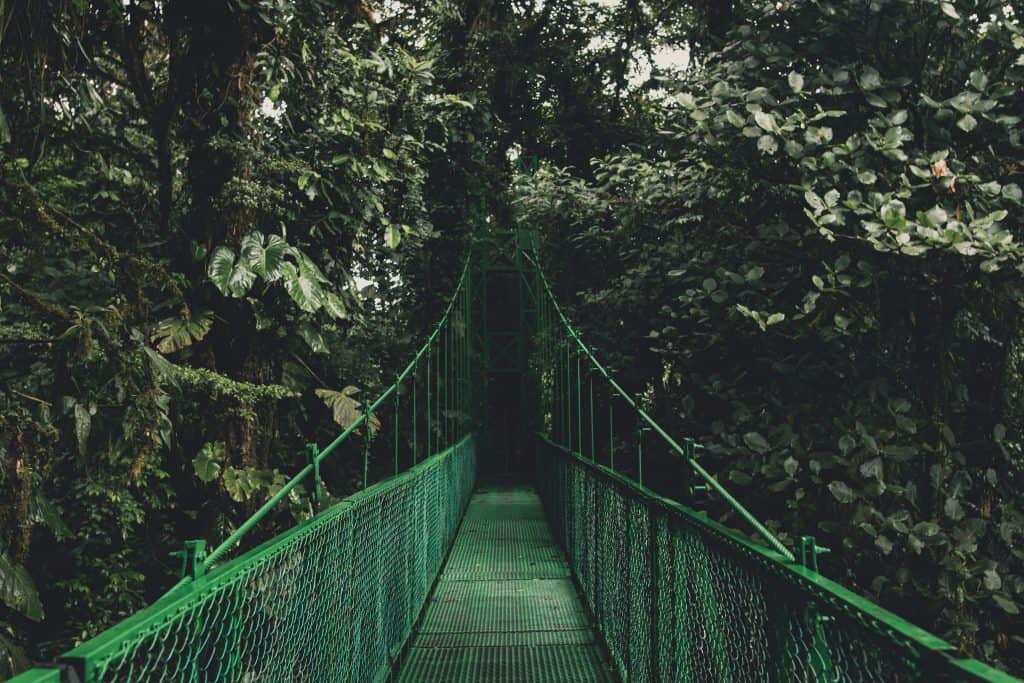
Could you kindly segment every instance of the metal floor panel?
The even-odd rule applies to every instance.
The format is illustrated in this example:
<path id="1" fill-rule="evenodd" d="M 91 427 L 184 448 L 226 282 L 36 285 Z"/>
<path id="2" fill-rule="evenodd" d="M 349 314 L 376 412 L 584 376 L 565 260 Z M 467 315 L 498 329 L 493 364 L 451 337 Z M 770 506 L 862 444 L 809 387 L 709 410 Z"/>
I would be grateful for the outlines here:
<path id="1" fill-rule="evenodd" d="M 612 680 L 596 646 L 559 645 L 555 646 L 453 648 L 412 648 L 399 682 L 414 681 L 422 683 L 601 683 Z"/>
<path id="2" fill-rule="evenodd" d="M 571 580 L 566 558 L 551 536 L 537 495 L 530 487 L 478 491 L 471 501 L 443 571 L 396 679 L 400 683 L 611 683 L 614 679 Z"/>

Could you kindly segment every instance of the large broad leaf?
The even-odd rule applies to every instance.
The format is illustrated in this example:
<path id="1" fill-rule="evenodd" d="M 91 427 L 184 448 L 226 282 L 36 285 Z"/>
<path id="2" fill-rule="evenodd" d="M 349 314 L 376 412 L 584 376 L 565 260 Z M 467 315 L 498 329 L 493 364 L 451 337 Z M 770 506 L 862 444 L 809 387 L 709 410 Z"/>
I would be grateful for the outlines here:
<path id="1" fill-rule="evenodd" d="M 225 454 L 225 446 L 223 442 L 206 442 L 193 460 L 193 464 L 196 475 L 200 480 L 206 483 L 212 482 L 219 477 L 222 469 L 222 464 Z"/>
<path id="2" fill-rule="evenodd" d="M 385 241 L 387 248 L 394 250 L 400 245 L 402 235 L 399 227 L 393 224 L 389 224 L 385 230 Z"/>
<path id="3" fill-rule="evenodd" d="M 260 471 L 252 468 L 241 468 L 229 467 L 225 470 L 223 480 L 225 489 L 233 500 L 237 502 L 243 502 L 248 500 L 262 488 L 263 483 Z"/>
<path id="4" fill-rule="evenodd" d="M 244 296 L 255 280 L 256 275 L 241 258 L 236 262 L 235 253 L 227 247 L 221 246 L 216 248 L 210 258 L 208 269 L 209 278 L 222 294 L 238 298 Z"/>
<path id="5" fill-rule="evenodd" d="M 333 319 L 343 319 L 347 318 L 347 310 L 344 303 L 340 297 L 332 292 L 327 292 L 324 298 L 324 309 Z"/>
<path id="6" fill-rule="evenodd" d="M 242 259 L 249 269 L 268 282 L 274 282 L 282 276 L 281 267 L 289 250 L 287 242 L 280 235 L 269 235 L 265 237 L 260 231 L 253 231 L 242 240 L 241 247 Z"/>
<path id="7" fill-rule="evenodd" d="M 286 291 L 301 310 L 312 313 L 320 309 L 324 304 L 325 294 L 319 280 L 307 269 L 302 267 L 301 259 L 299 267 L 289 262 L 284 263 L 281 268 Z"/>
<path id="8" fill-rule="evenodd" d="M 309 347 L 315 353 L 327 353 L 326 343 L 319 329 L 308 322 L 304 322 L 299 325 L 298 330 L 299 334 Z"/>
<path id="9" fill-rule="evenodd" d="M 350 385 L 339 391 L 324 389 L 316 389 L 315 394 L 322 399 L 332 411 L 334 421 L 344 429 L 346 429 L 358 420 L 363 414 L 363 407 L 361 402 L 354 396 L 360 392 L 358 388 Z M 370 414 L 370 428 L 371 434 L 376 433 L 381 423 L 375 414 Z"/>
<path id="10" fill-rule="evenodd" d="M 295 257 L 298 263 L 300 272 L 310 278 L 315 280 L 320 283 L 329 284 L 330 280 L 325 276 L 315 262 L 302 252 L 296 249 L 289 250 Z"/>
<path id="11" fill-rule="evenodd" d="M 23 566 L 14 564 L 5 554 L 0 554 L 0 599 L 6 607 L 34 621 L 41 621 L 44 615 L 42 605 L 35 584 L 28 572 Z"/>
<path id="12" fill-rule="evenodd" d="M 210 330 L 213 323 L 213 312 L 206 310 L 192 315 L 189 319 L 175 318 L 166 318 L 158 324 L 152 340 L 157 343 L 157 348 L 163 353 L 171 353 L 177 351 L 203 339 Z"/>

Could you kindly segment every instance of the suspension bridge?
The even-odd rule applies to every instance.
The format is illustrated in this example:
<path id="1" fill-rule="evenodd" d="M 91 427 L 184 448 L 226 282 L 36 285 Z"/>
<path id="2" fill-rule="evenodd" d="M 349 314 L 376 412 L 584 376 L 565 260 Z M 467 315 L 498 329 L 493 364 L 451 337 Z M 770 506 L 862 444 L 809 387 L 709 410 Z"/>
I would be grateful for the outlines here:
<path id="1" fill-rule="evenodd" d="M 14 678 L 15 683 L 101 682 L 484 682 L 507 683 L 818 681 L 1018 681 L 978 661 L 961 657 L 952 645 L 828 579 L 817 570 L 819 548 L 809 536 L 788 548 L 700 465 L 700 444 L 668 434 L 612 376 L 566 317 L 539 265 L 534 233 L 519 231 L 481 236 L 476 243 L 441 319 L 405 369 L 336 439 L 322 448 L 310 443 L 296 475 L 209 554 L 203 541 L 187 541 L 181 554 L 183 578 L 152 605 L 57 659 Z M 654 448 L 678 457 L 679 501 L 660 496 L 644 485 L 645 453 Z M 339 501 L 331 495 L 325 473 L 332 458 L 362 458 L 363 490 Z M 301 490 L 312 499 L 310 518 L 267 540 L 255 540 Z M 729 507 L 741 528 L 724 527 L 692 507 L 699 493 Z"/>

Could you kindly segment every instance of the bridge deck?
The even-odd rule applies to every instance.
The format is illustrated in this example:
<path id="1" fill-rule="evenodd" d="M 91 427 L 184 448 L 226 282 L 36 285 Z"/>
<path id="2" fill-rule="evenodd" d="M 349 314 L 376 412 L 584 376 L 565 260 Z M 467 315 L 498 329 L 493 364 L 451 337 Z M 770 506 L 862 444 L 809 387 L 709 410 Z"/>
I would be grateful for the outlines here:
<path id="1" fill-rule="evenodd" d="M 506 683 L 566 683 L 614 681 L 572 582 L 565 557 L 551 535 L 537 495 L 531 488 L 482 488 L 474 494 L 446 564 L 397 678 L 400 683 Z"/>

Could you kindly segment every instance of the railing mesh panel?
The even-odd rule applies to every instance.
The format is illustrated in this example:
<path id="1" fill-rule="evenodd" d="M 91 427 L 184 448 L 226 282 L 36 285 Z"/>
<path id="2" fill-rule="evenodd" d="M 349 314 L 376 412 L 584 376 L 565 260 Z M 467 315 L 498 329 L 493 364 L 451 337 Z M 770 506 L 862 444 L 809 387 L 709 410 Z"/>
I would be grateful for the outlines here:
<path id="1" fill-rule="evenodd" d="M 543 441 L 537 458 L 537 483 L 554 533 L 565 549 L 572 569 L 620 676 L 631 683 L 706 681 L 892 682 L 934 680 L 975 680 L 944 665 L 946 661 L 841 599 L 800 580 L 796 573 L 739 543 L 724 542 L 713 523 L 701 523 L 698 513 L 682 513 L 679 506 L 660 504 L 634 485 Z"/>
<path id="2" fill-rule="evenodd" d="M 165 617 L 133 632 L 88 663 L 97 681 L 280 682 L 370 682 L 386 675 L 398 648 L 405 642 L 441 566 L 475 482 L 476 458 L 473 438 L 409 472 L 325 511 L 307 524 L 197 580 L 182 597 L 169 596 L 149 609 L 163 612 Z"/>

